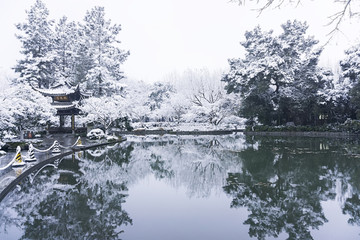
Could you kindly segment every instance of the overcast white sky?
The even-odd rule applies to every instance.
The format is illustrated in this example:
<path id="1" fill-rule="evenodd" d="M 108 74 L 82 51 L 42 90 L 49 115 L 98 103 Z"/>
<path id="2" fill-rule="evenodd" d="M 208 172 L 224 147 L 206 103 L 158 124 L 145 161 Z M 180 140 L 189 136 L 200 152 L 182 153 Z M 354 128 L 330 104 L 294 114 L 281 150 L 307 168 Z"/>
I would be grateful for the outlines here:
<path id="1" fill-rule="evenodd" d="M 123 66 L 124 73 L 130 78 L 151 82 L 161 80 L 170 72 L 176 71 L 180 73 L 188 68 L 199 68 L 206 67 L 210 70 L 227 69 L 227 59 L 242 56 L 243 51 L 239 43 L 243 38 L 245 30 L 252 30 L 258 23 L 265 29 L 279 30 L 281 24 L 290 19 L 306 20 L 310 26 L 308 33 L 324 43 L 327 39 L 326 34 L 332 29 L 324 26 L 328 21 L 327 17 L 339 9 L 339 5 L 335 5 L 331 0 L 303 0 L 303 4 L 296 8 L 283 6 L 280 10 L 268 10 L 258 17 L 257 11 L 252 11 L 253 5 L 240 6 L 227 0 L 63 0 L 59 1 L 49 0 L 43 0 L 50 12 L 50 18 L 57 20 L 63 15 L 67 16 L 69 20 L 82 21 L 86 11 L 95 6 L 105 6 L 106 19 L 111 19 L 113 23 L 122 24 L 122 29 L 118 39 L 122 41 L 122 48 L 130 51 L 130 56 Z M 35 0 L 0 0 L 0 28 L 1 32 L 0 43 L 0 72 L 9 69 L 15 65 L 17 59 L 21 59 L 19 42 L 15 37 L 16 29 L 14 24 L 27 21 L 25 10 L 34 4 Z M 344 49 L 358 40 L 360 29 L 358 20 L 344 22 L 342 29 L 345 34 L 338 34 L 327 48 L 322 59 L 323 64 L 334 65 L 342 53 Z"/>

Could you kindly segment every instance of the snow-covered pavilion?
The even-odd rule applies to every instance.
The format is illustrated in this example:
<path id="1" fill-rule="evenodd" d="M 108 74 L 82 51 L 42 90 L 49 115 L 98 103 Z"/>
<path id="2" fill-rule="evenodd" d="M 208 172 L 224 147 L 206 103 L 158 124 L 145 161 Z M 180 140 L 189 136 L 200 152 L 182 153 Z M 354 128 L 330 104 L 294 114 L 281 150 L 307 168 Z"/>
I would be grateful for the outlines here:
<path id="1" fill-rule="evenodd" d="M 48 89 L 39 88 L 33 87 L 33 89 L 39 92 L 45 96 L 51 97 L 52 101 L 51 105 L 55 108 L 59 117 L 60 123 L 59 129 L 56 129 L 56 131 L 63 132 L 67 130 L 64 128 L 65 122 L 65 116 L 71 116 L 71 129 L 72 133 L 75 133 L 75 115 L 81 114 L 81 112 L 77 105 L 80 104 L 83 99 L 90 96 L 90 94 L 87 94 L 80 91 L 79 85 L 72 86 L 66 82 L 64 84 L 60 84 Z"/>

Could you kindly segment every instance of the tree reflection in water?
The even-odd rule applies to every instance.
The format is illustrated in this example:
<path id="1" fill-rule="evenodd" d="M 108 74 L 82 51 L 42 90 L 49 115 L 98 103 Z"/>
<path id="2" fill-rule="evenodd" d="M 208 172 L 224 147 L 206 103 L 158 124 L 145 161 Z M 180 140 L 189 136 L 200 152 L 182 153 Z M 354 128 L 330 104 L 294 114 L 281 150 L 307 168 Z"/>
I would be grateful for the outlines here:
<path id="1" fill-rule="evenodd" d="M 250 147 L 238 154 L 244 165 L 242 172 L 228 173 L 227 183 L 223 190 L 233 198 L 231 207 L 246 207 L 250 212 L 248 219 L 243 223 L 249 225 L 249 236 L 264 240 L 267 236 L 276 237 L 283 232 L 288 233 L 290 239 L 313 239 L 310 233 L 311 229 L 317 229 L 327 221 L 320 202 L 336 198 L 337 194 L 344 199 L 344 193 L 351 184 L 352 179 L 359 179 L 359 161 L 352 156 L 344 154 L 339 148 L 342 144 L 335 140 L 327 139 L 327 148 L 318 148 L 324 144 L 318 139 L 307 139 L 308 141 L 294 138 L 280 139 L 258 137 L 247 139 L 247 143 L 256 144 L 257 148 Z M 359 224 L 360 205 L 358 191 L 352 187 L 351 193 L 352 197 L 345 200 L 343 211 L 352 217 L 348 222 Z M 335 184 L 339 179 L 343 187 L 339 193 L 335 192 L 336 188 Z M 359 150 L 355 155 L 359 156 Z"/>
<path id="2" fill-rule="evenodd" d="M 75 154 L 73 159 L 64 159 L 57 169 L 50 167 L 44 169 L 31 183 L 30 179 L 23 181 L 18 189 L 13 191 L 0 205 L 3 210 L 0 214 L 0 236 L 4 236 L 7 229 L 18 228 L 23 239 L 118 239 L 126 225 L 136 224 L 123 207 L 128 195 L 128 190 L 147 176 L 152 175 L 175 188 L 185 187 L 189 198 L 207 198 L 213 193 L 226 194 L 232 199 L 231 208 L 246 208 L 249 213 L 244 223 L 249 226 L 249 236 L 261 239 L 278 236 L 282 233 L 287 233 L 290 239 L 312 239 L 311 231 L 325 224 L 327 219 L 321 205 L 323 201 L 339 199 L 344 214 L 350 215 L 349 224 L 360 225 L 360 207 L 359 192 L 360 174 L 357 142 L 329 139 L 250 137 L 246 138 L 242 135 L 209 137 L 134 137 L 119 146 L 107 147 L 87 151 L 79 155 Z"/>
<path id="3" fill-rule="evenodd" d="M 2 224 L 4 232 L 12 225 L 20 227 L 23 231 L 22 239 L 118 239 L 122 231 L 120 226 L 132 224 L 132 220 L 122 206 L 127 196 L 127 187 L 122 178 L 110 178 L 109 173 L 115 164 L 118 166 L 127 161 L 127 157 L 132 150 L 132 147 L 118 148 L 114 151 L 105 151 L 101 161 L 87 152 L 85 159 L 62 159 L 58 170 L 51 167 L 45 169 L 30 183 L 29 179 L 20 184 L 21 191 L 15 191 L 1 204 L 2 209 L 7 209 L 1 215 L 7 219 Z M 112 161 L 108 155 L 117 154 L 116 163 Z"/>

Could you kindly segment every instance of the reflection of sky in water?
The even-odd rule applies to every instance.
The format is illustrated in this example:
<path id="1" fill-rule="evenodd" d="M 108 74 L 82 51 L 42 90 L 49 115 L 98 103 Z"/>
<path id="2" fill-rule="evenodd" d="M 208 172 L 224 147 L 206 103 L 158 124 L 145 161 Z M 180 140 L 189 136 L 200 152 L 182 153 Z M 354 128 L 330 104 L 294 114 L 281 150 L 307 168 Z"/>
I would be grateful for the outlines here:
<path id="1" fill-rule="evenodd" d="M 293 239 L 302 239 L 306 236 L 311 236 L 315 239 L 358 239 L 360 231 L 360 205 L 357 201 L 359 196 L 360 164 L 355 156 L 359 156 L 358 143 L 353 141 L 313 138 L 265 138 L 257 137 L 245 138 L 242 134 L 226 136 L 186 137 L 130 137 L 128 141 L 114 147 L 106 147 L 77 154 L 62 161 L 57 169 L 50 167 L 46 168 L 35 177 L 33 186 L 26 179 L 0 203 L 0 239 L 39 238 L 53 237 L 62 238 L 85 236 L 85 239 L 95 234 L 95 239 L 101 236 L 116 236 L 123 239 L 248 239 L 252 236 L 263 236 L 267 239 L 287 239 L 289 233 L 293 234 Z M 62 232 L 55 229 L 71 229 Z M 355 225 L 348 224 L 350 218 Z"/>
<path id="2" fill-rule="evenodd" d="M 344 239 L 348 240 L 353 239 L 360 239 L 360 228 L 351 226 L 347 222 L 350 216 L 342 214 L 341 210 L 339 207 L 339 202 L 330 200 L 325 202 L 322 202 L 322 206 L 329 222 L 325 224 L 318 229 L 321 231 L 312 231 L 312 235 L 314 239 L 336 239 L 340 240 Z"/>
<path id="3" fill-rule="evenodd" d="M 133 225 L 125 227 L 124 239 L 244 239 L 249 236 L 247 235 L 248 228 L 242 224 L 247 212 L 245 209 L 233 209 L 229 208 L 231 199 L 223 194 L 219 195 L 213 194 L 205 198 L 187 197 L 185 188 L 181 187 L 176 189 L 161 180 L 157 180 L 152 176 L 148 176 L 129 190 L 129 196 L 124 206 L 133 219 Z"/>

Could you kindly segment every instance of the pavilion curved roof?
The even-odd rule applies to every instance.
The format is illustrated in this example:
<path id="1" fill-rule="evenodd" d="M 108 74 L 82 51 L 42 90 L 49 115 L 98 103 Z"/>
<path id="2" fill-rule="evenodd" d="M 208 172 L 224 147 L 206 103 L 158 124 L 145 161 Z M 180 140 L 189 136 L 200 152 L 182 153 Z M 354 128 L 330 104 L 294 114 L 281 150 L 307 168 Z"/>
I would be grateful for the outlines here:
<path id="1" fill-rule="evenodd" d="M 60 96 L 67 95 L 73 93 L 77 90 L 78 86 L 78 84 L 76 87 L 72 87 L 67 83 L 63 84 L 59 84 L 48 89 L 34 87 L 32 84 L 32 87 L 33 89 L 41 93 L 45 96 Z"/>
<path id="2" fill-rule="evenodd" d="M 71 109 L 76 108 L 76 104 L 72 103 L 69 103 L 66 102 L 62 103 L 52 103 L 51 105 L 57 110 L 67 110 Z"/>
<path id="3" fill-rule="evenodd" d="M 61 96 L 70 94 L 75 92 L 75 90 L 71 89 L 45 89 L 35 88 L 35 90 L 41 93 L 45 96 Z"/>
<path id="4" fill-rule="evenodd" d="M 79 91 L 82 96 L 87 97 L 91 96 L 91 94 L 81 92 L 79 88 L 79 85 L 73 86 L 75 87 L 70 86 L 70 84 L 66 83 L 64 84 L 60 84 L 48 89 L 34 87 L 32 84 L 32 87 L 33 89 L 39 92 L 45 96 L 49 96 L 51 97 L 68 95 L 77 92 L 75 91 Z"/>

